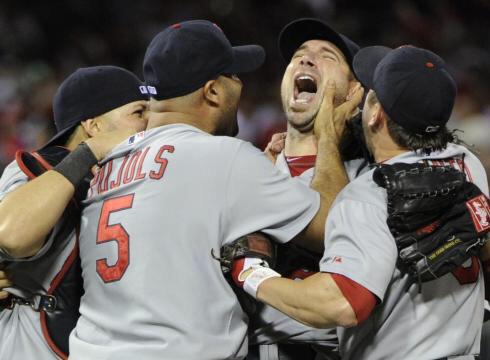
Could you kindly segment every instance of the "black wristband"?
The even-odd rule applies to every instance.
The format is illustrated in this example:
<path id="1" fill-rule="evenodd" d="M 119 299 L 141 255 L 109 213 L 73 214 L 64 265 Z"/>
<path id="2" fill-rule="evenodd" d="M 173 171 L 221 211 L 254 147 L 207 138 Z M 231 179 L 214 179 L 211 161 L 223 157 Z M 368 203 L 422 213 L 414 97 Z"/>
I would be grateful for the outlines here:
<path id="1" fill-rule="evenodd" d="M 76 187 L 90 170 L 93 165 L 97 164 L 98 161 L 90 148 L 87 144 L 82 142 L 67 156 L 57 165 L 52 169 L 59 173 L 72 183 Z"/>

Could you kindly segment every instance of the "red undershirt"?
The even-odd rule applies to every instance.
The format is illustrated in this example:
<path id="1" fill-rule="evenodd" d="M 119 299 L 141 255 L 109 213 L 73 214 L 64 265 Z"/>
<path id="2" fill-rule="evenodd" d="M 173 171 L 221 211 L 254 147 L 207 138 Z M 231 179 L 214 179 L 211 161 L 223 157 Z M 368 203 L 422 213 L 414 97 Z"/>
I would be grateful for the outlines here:
<path id="1" fill-rule="evenodd" d="M 330 273 L 335 282 L 344 296 L 351 306 L 356 315 L 359 324 L 366 320 L 373 310 L 376 304 L 376 298 L 370 291 L 351 279 L 340 274 Z M 292 177 L 300 176 L 305 171 L 315 166 L 316 155 L 307 155 L 303 156 L 285 156 L 290 173 Z M 490 269 L 490 261 L 489 263 L 489 271 Z"/>
<path id="2" fill-rule="evenodd" d="M 303 172 L 315 166 L 316 155 L 308 155 L 304 156 L 286 156 L 286 161 L 288 165 L 290 173 L 292 177 L 300 176 Z"/>

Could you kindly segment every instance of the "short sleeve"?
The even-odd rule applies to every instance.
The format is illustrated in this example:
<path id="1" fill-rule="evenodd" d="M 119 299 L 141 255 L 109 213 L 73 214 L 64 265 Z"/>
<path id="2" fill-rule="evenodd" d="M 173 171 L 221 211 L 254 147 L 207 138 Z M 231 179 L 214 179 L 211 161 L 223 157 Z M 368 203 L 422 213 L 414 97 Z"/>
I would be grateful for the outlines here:
<path id="1" fill-rule="evenodd" d="M 260 230 L 273 237 L 276 241 L 284 243 L 289 241 L 306 227 L 317 212 L 320 204 L 319 194 L 300 181 L 291 177 L 277 169 L 266 157 L 262 152 L 247 143 L 241 143 L 236 153 L 228 175 L 226 192 L 224 222 L 223 226 L 225 243 L 231 242 L 244 235 Z"/>
<path id="2" fill-rule="evenodd" d="M 328 217 L 326 226 L 327 230 L 324 255 L 320 262 L 320 271 L 343 275 L 363 286 L 382 300 L 389 284 L 396 266 L 397 252 L 395 243 L 386 223 L 386 211 L 372 204 L 348 199 L 344 199 L 335 204 Z"/>
<path id="3" fill-rule="evenodd" d="M 15 161 L 13 161 L 6 167 L 0 179 L 0 201 L 2 201 L 8 193 L 16 189 L 22 185 L 28 182 L 28 177 L 24 174 Z"/>

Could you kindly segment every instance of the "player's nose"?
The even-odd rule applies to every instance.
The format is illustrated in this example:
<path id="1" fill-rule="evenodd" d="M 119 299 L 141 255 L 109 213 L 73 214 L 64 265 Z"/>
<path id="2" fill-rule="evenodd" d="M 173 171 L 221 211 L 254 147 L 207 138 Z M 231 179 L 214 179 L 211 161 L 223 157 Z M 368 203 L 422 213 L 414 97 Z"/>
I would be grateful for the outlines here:
<path id="1" fill-rule="evenodd" d="M 300 65 L 305 66 L 311 67 L 315 67 L 316 65 L 314 58 L 314 57 L 310 55 L 312 54 L 306 53 L 305 54 L 301 56 L 300 63 Z"/>

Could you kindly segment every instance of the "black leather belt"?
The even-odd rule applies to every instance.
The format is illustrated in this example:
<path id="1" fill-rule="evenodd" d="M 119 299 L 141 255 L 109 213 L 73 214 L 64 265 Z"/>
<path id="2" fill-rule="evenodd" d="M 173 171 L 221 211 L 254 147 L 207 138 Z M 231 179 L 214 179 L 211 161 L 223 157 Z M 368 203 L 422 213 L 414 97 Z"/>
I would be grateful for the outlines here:
<path id="1" fill-rule="evenodd" d="M 0 300 L 0 310 L 7 309 L 12 309 L 16 304 L 30 306 L 33 310 L 38 312 L 41 311 L 52 312 L 56 309 L 57 303 L 57 298 L 51 295 L 36 294 L 32 297 L 28 299 L 15 296 L 11 294 L 5 299 Z"/>

